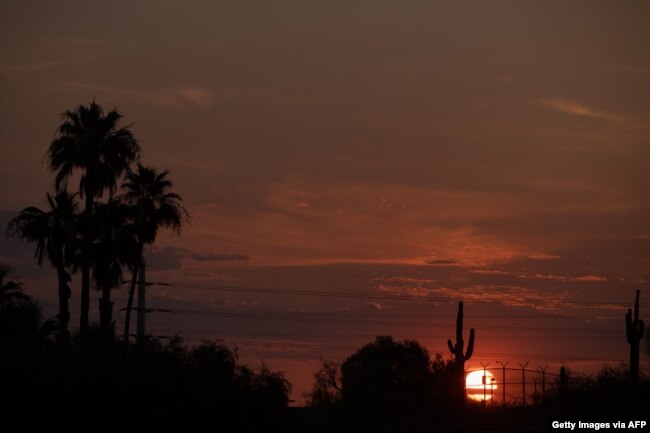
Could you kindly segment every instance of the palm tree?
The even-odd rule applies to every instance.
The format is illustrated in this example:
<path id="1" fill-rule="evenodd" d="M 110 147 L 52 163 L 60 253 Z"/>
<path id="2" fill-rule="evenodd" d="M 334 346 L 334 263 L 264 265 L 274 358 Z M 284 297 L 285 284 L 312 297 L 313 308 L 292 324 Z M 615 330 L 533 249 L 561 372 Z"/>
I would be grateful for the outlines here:
<path id="1" fill-rule="evenodd" d="M 0 263 L 0 350 L 23 348 L 45 341 L 57 327 L 56 321 L 50 319 L 44 320 L 40 304 L 24 293 L 22 283 L 11 277 L 11 270 L 6 266 Z"/>
<path id="2" fill-rule="evenodd" d="M 47 193 L 46 198 L 50 210 L 45 211 L 35 207 L 27 207 L 9 222 L 7 229 L 8 236 L 17 237 L 23 240 L 36 243 L 35 256 L 40 266 L 46 258 L 57 271 L 58 283 L 59 312 L 58 319 L 58 337 L 60 341 L 66 341 L 69 336 L 68 326 L 70 317 L 69 308 L 69 300 L 71 296 L 71 291 L 69 285 L 71 277 L 66 268 L 70 264 L 76 242 L 77 225 L 77 204 L 75 200 L 76 194 L 71 194 L 64 190 L 53 196 Z"/>
<path id="3" fill-rule="evenodd" d="M 136 283 L 138 276 L 138 272 L 143 272 L 145 264 L 143 256 L 144 245 L 154 244 L 159 228 L 168 228 L 179 234 L 182 225 L 189 219 L 189 214 L 180 203 L 182 199 L 179 195 L 169 192 L 173 185 L 168 176 L 168 171 L 157 172 L 154 168 L 144 166 L 138 163 L 136 171 L 129 171 L 122 186 L 125 192 L 122 198 L 128 204 L 132 206 L 133 214 L 133 226 L 137 239 L 136 260 L 134 264 L 125 319 L 124 339 L 128 341 L 129 335 L 130 320 Z"/>
<path id="4" fill-rule="evenodd" d="M 95 239 L 90 250 L 90 255 L 92 266 L 92 276 L 101 295 L 99 300 L 100 322 L 100 329 L 105 336 L 114 335 L 114 324 L 112 318 L 111 290 L 120 284 L 125 266 L 128 266 L 135 261 L 135 251 L 137 251 L 137 244 L 132 227 L 128 222 L 130 209 L 126 205 L 115 199 L 111 199 L 107 203 L 95 204 L 96 218 L 98 228 Z"/>
<path id="5" fill-rule="evenodd" d="M 90 293 L 90 259 L 88 255 L 93 237 L 93 218 L 95 198 L 102 196 L 106 189 L 112 197 L 117 188 L 118 180 L 127 168 L 139 158 L 140 146 L 130 130 L 130 126 L 119 126 L 122 116 L 115 108 L 104 115 L 103 109 L 94 100 L 87 105 L 80 105 L 74 110 L 68 110 L 63 113 L 63 121 L 57 130 L 57 134 L 46 152 L 49 168 L 56 172 L 55 183 L 57 190 L 66 185 L 73 173 L 80 172 L 79 193 L 85 200 L 85 207 L 81 225 L 82 249 L 82 276 L 80 334 L 85 335 L 88 329 L 89 299 Z"/>
<path id="6" fill-rule="evenodd" d="M 29 297 L 23 293 L 22 283 L 11 277 L 11 269 L 3 264 L 0 264 L 0 308 L 6 305 L 21 301 L 29 300 Z"/>

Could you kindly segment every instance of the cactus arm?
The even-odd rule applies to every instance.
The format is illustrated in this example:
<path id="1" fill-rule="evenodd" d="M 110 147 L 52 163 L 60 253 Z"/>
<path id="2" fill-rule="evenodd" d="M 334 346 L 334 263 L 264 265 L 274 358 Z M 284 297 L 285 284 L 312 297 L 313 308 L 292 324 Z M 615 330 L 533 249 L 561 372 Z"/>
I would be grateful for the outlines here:
<path id="1" fill-rule="evenodd" d="M 456 333 L 456 337 L 457 343 L 462 342 L 463 338 L 462 336 L 463 320 L 463 302 L 459 302 L 459 307 L 457 316 Z"/>
<path id="2" fill-rule="evenodd" d="M 469 360 L 473 354 L 474 346 L 475 335 L 474 328 L 472 328 L 471 327 L 469 340 L 466 354 L 465 356 L 465 360 Z"/>
<path id="3" fill-rule="evenodd" d="M 451 340 L 449 339 L 447 342 L 450 351 L 454 356 L 456 353 L 456 352 L 454 348 Z"/>

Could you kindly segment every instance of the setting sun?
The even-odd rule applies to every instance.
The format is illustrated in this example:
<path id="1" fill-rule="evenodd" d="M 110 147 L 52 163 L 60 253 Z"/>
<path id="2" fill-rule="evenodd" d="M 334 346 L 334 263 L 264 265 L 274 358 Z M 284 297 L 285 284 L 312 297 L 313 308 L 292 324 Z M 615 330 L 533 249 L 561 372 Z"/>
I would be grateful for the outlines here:
<path id="1" fill-rule="evenodd" d="M 466 391 L 469 398 L 479 401 L 484 400 L 490 400 L 493 396 L 494 390 L 497 389 L 496 379 L 490 371 L 476 370 L 467 374 L 466 379 Z M 483 379 L 485 372 L 485 380 Z"/>

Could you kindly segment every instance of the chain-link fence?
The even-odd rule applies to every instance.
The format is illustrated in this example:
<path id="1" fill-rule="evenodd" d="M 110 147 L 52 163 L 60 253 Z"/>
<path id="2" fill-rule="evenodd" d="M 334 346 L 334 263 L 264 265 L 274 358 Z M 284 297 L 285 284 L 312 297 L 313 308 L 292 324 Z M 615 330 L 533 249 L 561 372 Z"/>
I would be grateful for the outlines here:
<path id="1" fill-rule="evenodd" d="M 505 362 L 492 365 L 487 364 L 479 368 L 471 368 L 466 370 L 466 392 L 469 399 L 483 402 L 487 405 L 535 405 L 544 403 L 547 399 L 555 397 L 569 390 L 571 387 L 589 385 L 593 380 L 586 376 L 572 377 L 563 367 L 554 369 L 544 366 L 532 368 L 526 363 L 512 364 Z"/>

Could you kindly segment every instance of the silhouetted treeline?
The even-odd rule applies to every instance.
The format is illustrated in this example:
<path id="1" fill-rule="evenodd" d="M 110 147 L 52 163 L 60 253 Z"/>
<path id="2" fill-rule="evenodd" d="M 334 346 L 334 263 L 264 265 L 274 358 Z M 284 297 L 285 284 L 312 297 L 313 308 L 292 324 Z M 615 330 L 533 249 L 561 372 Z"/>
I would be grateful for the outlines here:
<path id="1" fill-rule="evenodd" d="M 3 350 L 3 431 L 104 431 L 131 430 L 141 427 L 148 431 L 177 431 L 194 430 L 203 425 L 219 430 L 226 428 L 251 428 L 281 424 L 288 401 L 290 386 L 281 374 L 263 368 L 257 371 L 238 363 L 236 353 L 224 346 L 211 343 L 205 343 L 190 349 L 174 341 L 166 345 L 153 340 L 144 345 L 120 343 L 74 344 L 64 347 L 54 344 L 41 344 L 29 350 Z"/>
<path id="2" fill-rule="evenodd" d="M 355 431 L 465 432 L 471 431 L 490 432 L 517 431 L 530 427 L 545 430 L 549 417 L 585 418 L 602 417 L 634 419 L 647 419 L 647 409 L 650 405 L 650 383 L 646 375 L 642 375 L 639 387 L 629 386 L 629 365 L 605 366 L 596 374 L 590 376 L 572 373 L 566 369 L 566 387 L 556 386 L 553 392 L 548 392 L 543 404 L 524 406 L 518 403 L 506 406 L 469 400 L 463 405 L 454 395 L 457 372 L 453 359 L 444 360 L 439 354 L 432 357 L 417 341 L 398 341 L 386 335 L 364 346 L 341 363 L 323 360 L 321 367 L 314 375 L 314 386 L 306 396 L 307 408 L 292 408 L 292 420 L 301 430 L 313 433 Z"/>
<path id="3" fill-rule="evenodd" d="M 23 293 L 21 284 L 9 276 L 8 269 L 1 267 L 0 272 L 0 353 L 2 368 L 2 431 L 128 431 L 139 429 L 146 431 L 190 431 L 202 429 L 232 430 L 281 427 L 285 424 L 290 385 L 281 374 L 263 367 L 257 370 L 238 363 L 236 352 L 223 345 L 208 343 L 189 348 L 182 345 L 179 338 L 165 344 L 151 338 L 141 344 L 131 344 L 111 338 L 99 327 L 90 327 L 84 339 L 74 338 L 69 342 L 55 341 L 56 321 L 44 319 L 38 303 Z"/>

